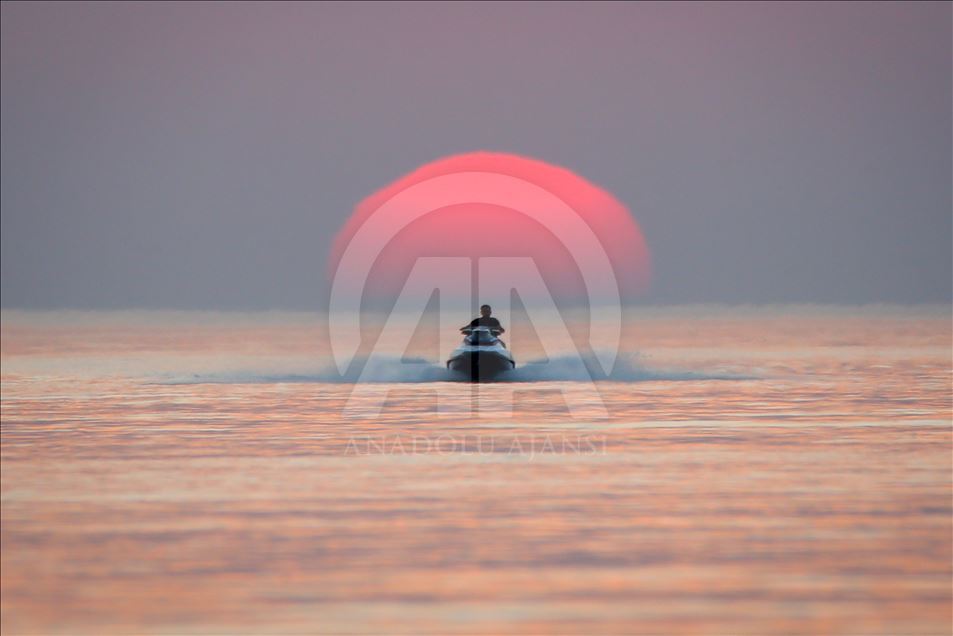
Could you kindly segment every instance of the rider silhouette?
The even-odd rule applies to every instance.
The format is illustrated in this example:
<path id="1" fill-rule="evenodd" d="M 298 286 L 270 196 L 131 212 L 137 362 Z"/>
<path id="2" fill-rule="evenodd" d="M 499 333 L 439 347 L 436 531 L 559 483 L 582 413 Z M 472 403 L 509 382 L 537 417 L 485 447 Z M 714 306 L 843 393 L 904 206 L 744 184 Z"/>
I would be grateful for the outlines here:
<path id="1" fill-rule="evenodd" d="M 494 333 L 501 334 L 506 331 L 501 325 L 498 319 L 491 316 L 492 310 L 489 305 L 482 305 L 480 309 L 481 316 L 472 320 L 468 325 L 461 328 L 462 331 L 475 327 L 489 327 Z"/>

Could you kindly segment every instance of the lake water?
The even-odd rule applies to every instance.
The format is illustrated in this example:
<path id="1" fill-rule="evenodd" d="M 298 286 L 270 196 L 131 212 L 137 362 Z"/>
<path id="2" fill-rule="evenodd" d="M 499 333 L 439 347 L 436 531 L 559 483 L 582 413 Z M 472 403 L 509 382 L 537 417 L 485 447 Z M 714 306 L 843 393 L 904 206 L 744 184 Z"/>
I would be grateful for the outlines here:
<path id="1" fill-rule="evenodd" d="M 122 313 L 2 313 L 2 625 L 4 633 L 466 633 L 949 634 L 951 630 L 951 496 L 951 311 L 949 307 L 648 307 L 628 314 L 618 371 L 592 387 L 578 369 L 558 356 L 512 383 L 480 385 L 436 382 L 440 368 L 418 363 L 392 367 L 372 387 L 390 392 L 377 417 L 348 417 L 344 411 L 354 386 L 330 373 L 325 326 L 308 314 Z M 540 357 L 539 345 L 513 329 L 511 347 L 520 362 Z M 414 355 L 428 359 L 426 336 Z"/>

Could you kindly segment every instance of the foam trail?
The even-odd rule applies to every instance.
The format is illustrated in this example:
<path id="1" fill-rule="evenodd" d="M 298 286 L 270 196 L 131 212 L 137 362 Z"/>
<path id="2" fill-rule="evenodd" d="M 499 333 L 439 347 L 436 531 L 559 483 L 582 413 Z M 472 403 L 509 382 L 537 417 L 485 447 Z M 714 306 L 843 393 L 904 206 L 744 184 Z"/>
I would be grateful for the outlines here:
<path id="1" fill-rule="evenodd" d="M 359 381 L 369 383 L 403 383 L 466 382 L 467 377 L 447 370 L 444 366 L 419 358 L 401 358 L 393 356 L 373 356 L 353 365 L 346 374 L 340 375 L 331 364 L 315 372 L 297 373 L 264 373 L 248 371 L 166 378 L 164 384 L 237 383 L 329 383 L 352 384 Z M 636 354 L 619 355 L 611 374 L 602 372 L 594 355 L 580 356 L 557 356 L 549 359 L 533 360 L 517 367 L 514 371 L 501 375 L 498 381 L 515 382 L 584 382 L 589 381 L 610 382 L 733 380 L 755 379 L 750 377 L 720 373 L 709 373 L 696 371 L 649 369 L 640 364 Z"/>
<path id="2" fill-rule="evenodd" d="M 659 381 L 675 381 L 729 379 L 747 379 L 738 376 L 679 370 L 648 369 L 638 361 L 638 354 L 625 354 L 619 355 L 611 372 L 607 374 L 602 370 L 595 355 L 590 354 L 578 356 L 558 356 L 550 359 L 532 360 L 519 367 L 502 380 L 518 382 L 565 381 L 599 381 L 622 382 Z"/>
<path id="3" fill-rule="evenodd" d="M 359 381 L 371 383 L 421 383 L 445 381 L 453 381 L 457 379 L 444 367 L 420 358 L 401 358 L 393 356 L 374 356 L 354 361 L 347 373 L 341 375 L 331 363 L 314 371 L 289 373 L 250 371 L 243 370 L 239 371 L 205 374 L 194 374 L 188 377 L 175 376 L 167 378 L 163 383 L 167 384 L 236 383 L 329 383 L 352 384 Z"/>

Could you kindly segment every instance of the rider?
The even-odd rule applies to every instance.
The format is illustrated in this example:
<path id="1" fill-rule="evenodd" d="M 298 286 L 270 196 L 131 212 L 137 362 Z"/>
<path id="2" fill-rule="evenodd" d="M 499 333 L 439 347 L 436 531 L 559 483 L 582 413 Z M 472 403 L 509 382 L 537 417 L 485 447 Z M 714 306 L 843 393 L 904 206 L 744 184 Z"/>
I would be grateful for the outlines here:
<path id="1" fill-rule="evenodd" d="M 489 327 L 494 334 L 501 334 L 505 332 L 498 319 L 491 316 L 492 310 L 489 305 L 483 304 L 480 309 L 481 316 L 472 320 L 467 326 L 461 327 L 461 332 L 474 327 Z"/>

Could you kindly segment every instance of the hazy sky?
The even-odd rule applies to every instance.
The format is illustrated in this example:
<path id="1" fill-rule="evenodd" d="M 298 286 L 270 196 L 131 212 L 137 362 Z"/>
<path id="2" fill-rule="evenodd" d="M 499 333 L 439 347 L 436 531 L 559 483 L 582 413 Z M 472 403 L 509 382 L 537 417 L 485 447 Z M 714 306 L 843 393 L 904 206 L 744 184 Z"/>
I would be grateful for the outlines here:
<path id="1" fill-rule="evenodd" d="M 2 14 L 2 304 L 6 308 L 120 308 L 309 309 L 326 302 L 325 262 L 333 238 L 359 200 L 423 163 L 445 155 L 482 149 L 522 154 L 565 166 L 610 191 L 632 209 L 652 252 L 655 276 L 647 302 L 950 302 L 953 291 L 953 229 L 951 225 L 951 4 L 400 4 L 44 4 L 4 2 Z"/>

